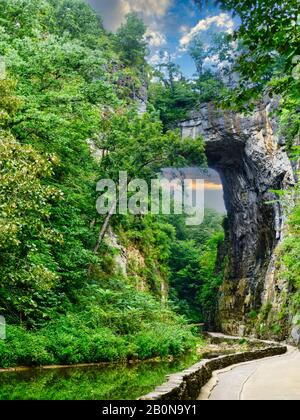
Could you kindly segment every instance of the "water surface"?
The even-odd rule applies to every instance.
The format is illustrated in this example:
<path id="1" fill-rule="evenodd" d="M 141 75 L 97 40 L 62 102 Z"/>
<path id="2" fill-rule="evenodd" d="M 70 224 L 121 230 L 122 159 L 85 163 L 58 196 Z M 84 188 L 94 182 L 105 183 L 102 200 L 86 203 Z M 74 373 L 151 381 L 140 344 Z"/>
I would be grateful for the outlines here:
<path id="1" fill-rule="evenodd" d="M 170 362 L 166 361 L 156 362 L 145 362 L 134 364 L 82 367 L 76 367 L 53 369 L 48 370 L 40 369 L 36 369 L 20 372 L 10 372 L 0 373 L 0 400 L 128 400 L 135 399 L 152 391 L 157 386 L 165 382 L 166 375 L 181 371 L 197 362 L 200 357 L 193 353 Z"/>

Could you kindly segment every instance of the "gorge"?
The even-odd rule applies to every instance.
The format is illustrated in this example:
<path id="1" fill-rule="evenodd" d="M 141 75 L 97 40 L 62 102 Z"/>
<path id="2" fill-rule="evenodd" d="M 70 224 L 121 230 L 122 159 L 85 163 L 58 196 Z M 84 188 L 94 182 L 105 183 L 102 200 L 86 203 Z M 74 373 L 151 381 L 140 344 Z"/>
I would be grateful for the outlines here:
<path id="1" fill-rule="evenodd" d="M 243 361 L 251 345 L 249 338 L 300 343 L 300 210 L 297 160 L 300 156 L 299 123 L 299 5 L 297 0 L 257 0 L 250 3 L 238 0 L 221 0 L 212 6 L 200 1 L 167 0 L 157 15 L 152 6 L 160 1 L 124 0 L 125 8 L 113 8 L 110 17 L 100 15 L 83 0 L 0 0 L 0 361 L 0 399 L 125 399 L 147 394 L 168 375 L 190 367 L 206 357 L 213 362 L 227 353 L 231 360 Z M 119 205 L 122 200 L 105 195 L 108 212 L 100 213 L 97 207 L 101 180 L 107 180 L 115 192 L 124 190 L 119 184 L 120 174 L 126 172 L 128 180 L 141 180 L 147 188 L 161 176 L 163 169 L 188 177 L 192 192 L 201 190 L 193 176 L 196 167 L 200 178 L 210 171 L 216 174 L 206 180 L 212 204 L 208 201 L 203 224 L 188 227 L 186 215 L 152 210 L 130 213 Z M 204 330 L 237 335 L 236 342 L 228 343 L 226 336 L 217 344 Z M 152 197 L 148 188 L 145 197 L 145 208 Z M 172 204 L 175 187 L 169 191 L 168 203 Z M 120 18 L 112 30 L 110 25 L 115 16 Z"/>

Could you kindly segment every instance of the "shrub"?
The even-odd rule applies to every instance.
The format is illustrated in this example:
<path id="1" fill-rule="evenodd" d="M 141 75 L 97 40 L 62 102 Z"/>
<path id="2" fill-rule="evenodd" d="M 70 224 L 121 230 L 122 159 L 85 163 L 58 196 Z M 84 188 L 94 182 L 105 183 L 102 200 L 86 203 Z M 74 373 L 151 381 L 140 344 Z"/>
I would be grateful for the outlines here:
<path id="1" fill-rule="evenodd" d="M 7 337 L 6 341 L 0 341 L 0 364 L 2 368 L 19 365 L 29 366 L 34 366 L 51 364 L 55 362 L 53 355 L 47 351 L 47 337 L 40 334 L 36 334 L 25 331 L 22 327 L 8 326 L 7 329 Z"/>
<path id="2" fill-rule="evenodd" d="M 21 365 L 34 366 L 52 364 L 72 364 L 122 361 L 132 359 L 145 359 L 157 357 L 178 356 L 194 346 L 196 340 L 185 321 L 166 308 L 162 308 L 160 302 L 154 299 L 150 294 L 137 292 L 132 288 L 115 282 L 116 290 L 111 289 L 105 291 L 99 288 L 86 289 L 84 298 L 79 297 L 79 306 L 65 316 L 61 316 L 47 326 L 37 331 L 27 331 L 21 327 L 13 326 L 8 327 L 7 340 L 0 342 L 0 367 L 6 367 Z"/>
<path id="3" fill-rule="evenodd" d="M 144 359 L 156 357 L 167 357 L 168 355 L 177 356 L 195 345 L 195 339 L 188 328 L 185 329 L 174 325 L 154 324 L 156 325 L 149 325 L 143 330 L 131 338 L 136 347 L 139 358 Z"/>

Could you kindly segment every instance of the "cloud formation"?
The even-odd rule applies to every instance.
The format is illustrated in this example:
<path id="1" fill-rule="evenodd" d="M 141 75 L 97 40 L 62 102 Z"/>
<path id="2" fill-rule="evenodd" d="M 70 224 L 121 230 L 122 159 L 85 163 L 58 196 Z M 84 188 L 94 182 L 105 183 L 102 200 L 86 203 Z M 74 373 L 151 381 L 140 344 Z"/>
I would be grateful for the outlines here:
<path id="1" fill-rule="evenodd" d="M 172 4 L 173 0 L 87 0 L 90 5 L 102 15 L 105 27 L 114 32 L 121 24 L 126 14 L 130 12 L 138 12 L 141 16 L 150 27 L 157 21 L 164 16 Z"/>
<path id="2" fill-rule="evenodd" d="M 175 55 L 174 54 L 170 54 L 169 52 L 165 50 L 160 50 L 162 51 L 156 51 L 151 57 L 150 56 L 149 63 L 155 66 L 159 64 L 167 64 L 170 60 L 174 60 L 175 59 Z M 162 69 L 161 71 L 163 71 Z"/>
<path id="3" fill-rule="evenodd" d="M 206 31 L 214 25 L 219 31 L 223 31 L 228 33 L 232 33 L 234 29 L 235 25 L 234 21 L 228 13 L 220 13 L 219 15 L 208 17 L 199 21 L 197 25 L 193 27 L 190 31 L 182 36 L 180 40 L 180 44 L 181 48 L 186 48 L 190 43 L 193 39 L 199 32 Z"/>
<path id="4" fill-rule="evenodd" d="M 156 30 L 155 30 L 148 28 L 146 35 L 148 38 L 149 36 L 149 45 L 156 48 L 161 47 L 167 44 L 167 40 L 165 35 Z"/>

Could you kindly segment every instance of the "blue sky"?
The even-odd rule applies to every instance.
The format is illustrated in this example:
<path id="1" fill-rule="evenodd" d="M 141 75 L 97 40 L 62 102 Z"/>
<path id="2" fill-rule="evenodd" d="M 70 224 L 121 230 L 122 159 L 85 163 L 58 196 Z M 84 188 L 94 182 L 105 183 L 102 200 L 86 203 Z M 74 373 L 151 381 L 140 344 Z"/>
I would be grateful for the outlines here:
<path id="1" fill-rule="evenodd" d="M 114 31 L 119 27 L 127 13 L 133 11 L 138 13 L 148 26 L 148 33 L 151 37 L 151 55 L 149 59 L 152 64 L 156 64 L 159 60 L 159 52 L 164 51 L 170 53 L 173 60 L 180 65 L 183 72 L 186 76 L 191 77 L 195 71 L 194 65 L 186 50 L 189 42 L 195 34 L 201 33 L 204 41 L 209 38 L 208 35 L 209 30 L 218 31 L 225 31 L 229 32 L 233 30 L 235 25 L 230 13 L 222 11 L 219 7 L 215 5 L 213 0 L 208 2 L 207 6 L 200 9 L 197 5 L 197 0 L 87 0 L 102 16 L 105 27 L 109 30 Z"/>

